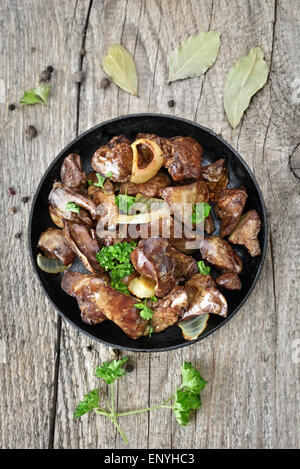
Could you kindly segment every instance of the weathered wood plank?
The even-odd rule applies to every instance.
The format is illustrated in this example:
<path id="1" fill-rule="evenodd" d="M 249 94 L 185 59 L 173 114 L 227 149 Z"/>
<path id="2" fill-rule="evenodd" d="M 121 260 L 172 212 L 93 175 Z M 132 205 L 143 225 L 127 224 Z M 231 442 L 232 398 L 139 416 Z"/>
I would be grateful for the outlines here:
<path id="1" fill-rule="evenodd" d="M 170 448 L 189 447 L 233 447 L 238 448 L 290 446 L 295 447 L 299 441 L 297 431 L 299 403 L 297 399 L 297 371 L 291 363 L 288 370 L 293 376 L 293 398 L 288 411 L 282 408 L 290 393 L 288 373 L 283 370 L 286 362 L 281 357 L 286 345 L 286 329 L 296 337 L 298 329 L 291 327 L 291 322 L 296 320 L 297 293 L 286 285 L 284 299 L 278 285 L 290 281 L 288 271 L 282 279 L 278 260 L 288 255 L 283 249 L 299 222 L 294 219 L 289 228 L 274 244 L 275 233 L 286 210 L 294 214 L 295 208 L 287 195 L 293 194 L 293 204 L 297 203 L 298 195 L 294 181 L 288 171 L 287 161 L 292 142 L 285 133 L 284 150 L 278 148 L 282 140 L 271 120 L 273 111 L 270 105 L 271 87 L 273 80 L 285 87 L 273 66 L 270 83 L 254 99 L 234 138 L 224 115 L 222 104 L 222 92 L 228 70 L 251 47 L 258 44 L 263 48 L 268 63 L 279 60 L 294 39 L 293 33 L 300 30 L 294 19 L 291 35 L 276 39 L 276 32 L 283 34 L 286 12 L 282 2 L 277 11 L 283 24 L 275 23 L 275 2 L 234 2 L 230 1 L 198 2 L 169 2 L 120 2 L 93 2 L 86 44 L 91 44 L 86 63 L 88 75 L 80 98 L 80 129 L 84 130 L 102 120 L 125 113 L 147 111 L 170 112 L 166 103 L 171 97 L 176 101 L 175 114 L 196 120 L 220 133 L 237 147 L 255 173 L 262 187 L 269 211 L 273 240 L 259 285 L 239 314 L 225 327 L 201 344 L 179 351 L 148 356 L 136 356 L 137 371 L 127 378 L 130 384 L 127 393 L 119 391 L 119 408 L 123 409 L 141 405 L 156 404 L 169 395 L 180 380 L 180 366 L 183 360 L 191 360 L 200 366 L 209 383 L 203 395 L 203 407 L 187 428 L 179 428 L 168 411 L 158 411 L 149 415 L 149 419 L 142 416 L 121 421 L 130 439 L 130 447 Z M 174 47 L 191 34 L 209 28 L 222 30 L 222 44 L 220 54 L 214 67 L 204 77 L 166 86 L 167 70 L 167 58 Z M 102 77 L 101 59 L 112 42 L 121 42 L 135 56 L 140 82 L 140 100 L 120 91 L 113 85 L 105 91 L 98 88 Z M 92 445 L 99 447 L 124 447 L 120 438 L 114 439 L 112 428 L 99 424 L 93 428 L 85 427 L 86 433 L 81 433 L 80 445 L 87 446 L 92 431 L 100 429 Z M 77 354 L 83 339 L 67 327 L 66 333 L 79 339 L 73 353 Z M 67 375 L 60 384 L 68 395 L 72 396 L 72 389 L 68 388 Z M 108 352 L 96 344 L 99 359 L 107 358 Z M 84 357 L 73 377 L 86 370 Z M 289 259 L 296 273 L 298 264 L 291 251 Z M 282 209 L 278 212 L 278 204 L 282 202 L 282 188 L 287 192 Z M 289 19 L 297 16 L 289 5 Z M 283 382 L 278 374 L 278 368 L 285 377 Z M 149 393 L 144 382 L 148 375 Z M 73 440 L 69 443 L 74 447 L 78 442 Z M 68 427 L 73 428 L 66 415 Z M 292 421 L 288 423 L 288 416 L 292 414 Z M 290 57 L 291 68 L 295 59 Z M 284 354 L 291 353 L 288 346 Z M 288 310 L 292 321 L 287 318 Z M 281 322 L 279 332 L 278 317 Z"/>
<path id="2" fill-rule="evenodd" d="M 1 254 L 2 260 L 0 338 L 6 350 L 6 363 L 0 363 L 0 448 L 47 448 L 52 428 L 54 385 L 57 339 L 57 315 L 44 296 L 33 273 L 28 254 L 26 233 L 32 197 L 42 175 L 59 150 L 74 137 L 76 115 L 72 110 L 76 109 L 77 87 L 70 80 L 73 68 L 77 66 L 77 57 L 73 49 L 81 39 L 81 35 L 84 2 L 76 8 L 77 1 L 52 2 L 29 0 L 22 2 L 7 0 L 0 4 L 0 78 L 5 86 L 5 94 L 0 104 L 1 148 L 1 196 L 2 200 L 1 219 Z M 18 103 L 25 89 L 38 85 L 40 72 L 50 64 L 55 68 L 51 83 L 53 87 L 49 107 L 39 105 L 8 111 L 8 103 Z M 30 124 L 35 125 L 38 131 L 38 137 L 31 141 L 25 139 L 25 128 Z M 8 186 L 14 186 L 17 195 L 8 196 Z M 21 202 L 22 196 L 30 196 L 30 200 L 26 205 Z M 17 207 L 17 214 L 9 215 L 9 209 L 13 206 Z M 22 231 L 21 239 L 15 239 L 14 234 Z"/>

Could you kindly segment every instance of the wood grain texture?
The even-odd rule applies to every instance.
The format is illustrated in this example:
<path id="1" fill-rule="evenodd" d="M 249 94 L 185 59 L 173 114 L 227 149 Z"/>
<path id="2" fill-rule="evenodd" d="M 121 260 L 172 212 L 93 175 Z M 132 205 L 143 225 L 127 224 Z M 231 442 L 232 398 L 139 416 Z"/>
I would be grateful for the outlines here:
<path id="1" fill-rule="evenodd" d="M 0 27 L 1 31 L 0 52 L 0 78 L 5 84 L 5 102 L 0 103 L 1 149 L 1 256 L 2 260 L 0 334 L 6 350 L 6 364 L 0 364 L 0 448 L 47 448 L 52 437 L 52 425 L 55 408 L 55 369 L 58 347 L 57 334 L 60 321 L 39 287 L 30 263 L 27 246 L 27 224 L 32 197 L 43 174 L 59 150 L 75 137 L 77 86 L 69 79 L 77 68 L 78 52 L 74 47 L 74 41 L 80 42 L 86 12 L 82 1 L 82 8 L 74 10 L 77 2 L 53 2 L 29 0 L 25 2 L 6 0 L 0 4 Z M 40 105 L 18 108 L 14 111 L 8 111 L 8 103 L 18 103 L 24 90 L 38 85 L 40 72 L 50 64 L 56 69 L 53 73 L 51 96 L 48 107 Z M 37 127 L 38 137 L 30 142 L 25 137 L 25 129 L 29 124 Z M 17 193 L 10 197 L 7 190 L 12 185 Z M 30 200 L 26 205 L 20 200 L 24 196 L 30 196 Z M 9 208 L 17 207 L 17 213 L 9 215 Z M 13 236 L 18 232 L 23 232 L 20 240 Z"/>
<path id="2" fill-rule="evenodd" d="M 123 411 L 155 404 L 167 397 L 180 381 L 180 366 L 185 359 L 199 367 L 208 383 L 203 395 L 203 405 L 186 428 L 179 427 L 168 409 L 121 419 L 120 423 L 129 440 L 129 448 L 298 448 L 300 443 L 300 365 L 293 361 L 293 341 L 300 339 L 299 294 L 300 266 L 300 197 L 299 182 L 290 170 L 290 156 L 296 152 L 300 141 L 300 109 L 297 98 L 297 81 L 300 77 L 300 8 L 298 0 L 267 0 L 260 2 L 253 0 L 130 0 L 100 0 L 51 3 L 42 15 L 38 13 L 47 3 L 34 0 L 22 2 L 4 0 L 0 8 L 0 25 L 6 39 L 1 45 L 0 74 L 6 85 L 6 102 L 0 105 L 2 168 L 1 176 L 3 207 L 1 212 L 4 235 L 1 245 L 4 263 L 1 290 L 2 298 L 0 339 L 5 341 L 7 363 L 0 365 L 0 389 L 4 399 L 0 400 L 0 447 L 102 448 L 119 448 L 126 447 L 111 424 L 93 415 L 75 421 L 73 417 L 74 406 L 88 390 L 95 387 L 94 369 L 101 361 L 112 358 L 111 350 L 90 340 L 64 322 L 60 331 L 60 322 L 37 285 L 27 258 L 24 263 L 25 239 L 15 240 L 12 235 L 21 228 L 24 232 L 30 206 L 20 204 L 21 195 L 32 195 L 42 174 L 59 150 L 77 134 L 104 120 L 129 113 L 142 112 L 168 113 L 188 118 L 213 129 L 236 147 L 255 174 L 265 197 L 270 223 L 270 235 L 267 259 L 255 291 L 237 315 L 224 327 L 201 343 L 178 351 L 158 354 L 129 354 L 134 369 L 117 388 L 118 410 Z M 256 95 L 234 136 L 224 114 L 222 96 L 227 73 L 240 56 L 257 44 L 261 47 L 271 71 L 267 85 Z M 203 77 L 167 84 L 168 58 L 172 50 L 192 33 L 216 29 L 222 32 L 220 53 L 214 66 Z M 100 62 L 112 43 L 121 43 L 134 55 L 139 79 L 139 100 L 112 85 L 104 91 L 99 85 L 104 75 Z M 55 67 L 52 97 L 48 108 L 37 106 L 9 113 L 6 105 L 18 99 L 21 91 L 37 83 L 40 70 L 50 63 Z M 24 129 L 29 123 L 37 126 L 40 135 L 33 141 L 24 140 Z M 86 79 L 79 87 L 72 82 L 72 74 L 79 67 L 86 71 Z M 16 185 L 17 193 L 13 199 L 6 194 L 9 185 Z M 18 214 L 7 216 L 8 207 L 14 204 L 20 208 Z M 78 55 L 83 43 L 87 52 L 82 60 Z M 175 99 L 175 108 L 167 108 L 168 99 Z M 61 352 L 55 361 L 55 350 Z"/>

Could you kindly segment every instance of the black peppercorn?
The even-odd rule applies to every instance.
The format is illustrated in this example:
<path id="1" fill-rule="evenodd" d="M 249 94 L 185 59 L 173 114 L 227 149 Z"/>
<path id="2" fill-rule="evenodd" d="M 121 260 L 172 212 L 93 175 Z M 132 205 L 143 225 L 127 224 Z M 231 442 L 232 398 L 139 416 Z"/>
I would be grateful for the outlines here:
<path id="1" fill-rule="evenodd" d="M 9 187 L 8 190 L 9 195 L 15 195 L 16 193 L 16 191 L 11 187 Z"/>
<path id="2" fill-rule="evenodd" d="M 172 99 L 168 101 L 168 106 L 170 107 L 174 107 L 175 105 L 175 101 Z"/>
<path id="3" fill-rule="evenodd" d="M 24 204 L 28 202 L 29 198 L 28 196 L 24 196 L 22 199 L 22 201 Z"/>
<path id="4" fill-rule="evenodd" d="M 88 345 L 87 348 L 88 351 L 92 351 L 93 350 L 93 346 L 92 345 Z"/>
<path id="5" fill-rule="evenodd" d="M 20 239 L 22 235 L 22 232 L 18 232 L 15 234 L 15 238 Z"/>
<path id="6" fill-rule="evenodd" d="M 13 104 L 9 104 L 9 110 L 11 111 L 15 110 L 16 107 L 15 104 L 11 103 Z"/>
<path id="7" fill-rule="evenodd" d="M 35 47 L 31 47 L 31 51 L 32 53 L 36 51 Z"/>
<path id="8" fill-rule="evenodd" d="M 54 70 L 53 66 L 49 65 L 47 68 L 47 71 L 51 74 L 52 74 Z"/>
<path id="9" fill-rule="evenodd" d="M 37 136 L 37 132 L 36 128 L 32 125 L 30 125 L 26 128 L 25 133 L 26 137 L 29 141 L 30 140 L 36 137 Z"/>
<path id="10" fill-rule="evenodd" d="M 51 78 L 51 73 L 47 70 L 49 69 L 47 69 L 43 70 L 40 74 L 40 81 L 45 82 L 49 81 Z"/>
<path id="11" fill-rule="evenodd" d="M 84 48 L 80 50 L 80 54 L 81 56 L 85 56 L 86 54 L 86 48 L 85 50 Z"/>
<path id="12" fill-rule="evenodd" d="M 108 78 L 104 78 L 101 80 L 100 87 L 104 89 L 105 89 L 110 86 L 111 82 Z"/>
<path id="13" fill-rule="evenodd" d="M 85 79 L 85 73 L 82 71 L 78 71 L 74 73 L 74 81 L 77 83 L 82 83 Z"/>
<path id="14" fill-rule="evenodd" d="M 127 364 L 125 368 L 125 371 L 129 373 L 133 371 L 133 369 L 134 369 L 132 365 L 128 364 Z"/>

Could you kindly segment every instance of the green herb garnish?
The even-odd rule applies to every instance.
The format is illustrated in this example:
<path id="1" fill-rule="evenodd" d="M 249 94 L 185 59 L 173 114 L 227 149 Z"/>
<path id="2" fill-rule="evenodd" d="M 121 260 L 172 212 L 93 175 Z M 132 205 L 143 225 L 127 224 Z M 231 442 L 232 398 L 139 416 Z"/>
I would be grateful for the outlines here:
<path id="1" fill-rule="evenodd" d="M 87 179 L 87 182 L 89 186 L 93 185 L 93 181 L 91 179 Z"/>
<path id="2" fill-rule="evenodd" d="M 154 302 L 157 302 L 158 300 L 156 296 L 152 296 L 152 297 L 148 299 Z"/>
<path id="3" fill-rule="evenodd" d="M 146 297 L 143 301 L 138 303 L 134 304 L 135 307 L 140 310 L 140 315 L 143 319 L 148 320 L 150 320 L 152 317 L 154 313 L 154 311 L 150 308 L 147 305 L 147 299 Z"/>
<path id="4" fill-rule="evenodd" d="M 20 100 L 19 103 L 22 105 L 29 105 L 39 103 L 46 105 L 47 103 L 48 95 L 51 88 L 51 85 L 47 85 L 43 86 L 39 86 L 36 88 L 32 88 L 25 91 L 23 96 Z"/>
<path id="5" fill-rule="evenodd" d="M 210 267 L 205 265 L 204 261 L 200 261 L 196 264 L 198 264 L 199 272 L 204 275 L 206 275 L 210 274 Z"/>
<path id="6" fill-rule="evenodd" d="M 97 175 L 98 182 L 92 184 L 94 185 L 94 186 L 103 188 L 103 185 L 106 179 L 106 178 L 99 173 L 96 173 L 96 177 Z"/>
<path id="7" fill-rule="evenodd" d="M 119 425 L 118 420 L 122 417 L 150 411 L 162 408 L 172 409 L 177 421 L 180 425 L 185 426 L 189 421 L 191 411 L 199 408 L 201 404 L 200 392 L 205 388 L 206 382 L 202 377 L 199 371 L 189 362 L 185 362 L 181 368 L 182 380 L 181 386 L 177 388 L 171 396 L 159 405 L 135 410 L 117 413 L 116 410 L 114 395 L 114 382 L 118 379 L 122 378 L 127 374 L 123 367 L 129 357 L 125 357 L 120 360 L 114 360 L 110 362 L 104 362 L 101 366 L 96 368 L 96 377 L 103 379 L 109 386 L 109 401 L 108 403 L 105 396 L 99 396 L 99 390 L 94 390 L 85 396 L 83 401 L 79 403 L 75 411 L 75 418 L 78 418 L 88 412 L 93 411 L 97 414 L 109 418 L 114 424 L 125 442 L 129 442 Z M 154 331 L 149 328 L 149 335 Z"/>
<path id="8" fill-rule="evenodd" d="M 122 366 L 128 361 L 128 357 L 125 357 L 120 360 L 114 360 L 110 362 L 104 362 L 101 366 L 96 368 L 96 372 L 95 376 L 99 378 L 102 378 L 108 384 L 114 383 L 115 380 L 120 378 L 124 376 L 126 373 Z"/>
<path id="9" fill-rule="evenodd" d="M 111 279 L 111 286 L 115 289 L 127 295 L 130 295 L 130 293 L 127 286 L 123 283 L 122 279 L 120 280 L 115 280 Z"/>
<path id="10" fill-rule="evenodd" d="M 211 206 L 207 203 L 198 203 L 200 204 L 195 204 L 193 207 L 193 211 L 191 217 L 191 222 L 197 224 L 201 222 L 210 214 Z"/>
<path id="11" fill-rule="evenodd" d="M 111 283 L 112 287 L 122 292 L 127 294 L 129 293 L 126 285 L 120 282 L 123 278 L 131 274 L 134 270 L 133 266 L 130 261 L 130 255 L 133 250 L 137 245 L 134 241 L 128 242 L 124 241 L 124 242 L 116 244 L 112 246 L 104 247 L 96 254 L 96 259 L 99 263 L 106 271 L 110 271 Z"/>
<path id="12" fill-rule="evenodd" d="M 79 214 L 80 212 L 80 206 L 79 206 L 76 204 L 72 202 L 68 202 L 66 205 L 65 209 L 68 211 L 69 211 Z"/>
<path id="13" fill-rule="evenodd" d="M 99 391 L 96 389 L 84 396 L 84 400 L 79 402 L 78 406 L 77 406 L 74 414 L 75 418 L 78 418 L 90 411 L 93 410 L 99 406 L 99 399 L 100 401 L 99 395 Z"/>
<path id="14" fill-rule="evenodd" d="M 152 332 L 153 334 L 154 330 L 152 326 L 150 326 L 148 330 L 148 337 L 151 338 L 152 336 Z"/>
<path id="15" fill-rule="evenodd" d="M 112 177 L 113 175 L 113 174 L 111 171 L 107 173 L 106 176 L 108 178 Z"/>
<path id="16" fill-rule="evenodd" d="M 136 198 L 131 196 L 129 196 L 126 194 L 119 194 L 115 199 L 115 203 L 118 208 L 120 213 L 128 214 L 129 212 L 130 207 L 136 202 Z"/>

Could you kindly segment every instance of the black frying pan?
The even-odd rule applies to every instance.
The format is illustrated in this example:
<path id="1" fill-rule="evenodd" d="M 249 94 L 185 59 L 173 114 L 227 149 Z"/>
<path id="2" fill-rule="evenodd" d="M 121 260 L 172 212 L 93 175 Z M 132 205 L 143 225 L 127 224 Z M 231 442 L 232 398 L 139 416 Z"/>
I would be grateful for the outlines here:
<path id="1" fill-rule="evenodd" d="M 116 118 L 98 125 L 80 135 L 61 151 L 47 170 L 38 187 L 32 205 L 29 223 L 28 234 L 30 256 L 37 276 L 43 290 L 60 315 L 78 329 L 94 339 L 112 347 L 134 351 L 153 352 L 170 350 L 189 345 L 203 339 L 225 324 L 240 308 L 246 300 L 256 285 L 266 255 L 267 245 L 267 215 L 262 193 L 254 176 L 245 162 L 237 152 L 227 143 L 212 131 L 190 121 L 177 117 L 155 114 L 138 114 Z M 243 261 L 243 272 L 241 276 L 242 287 L 240 291 L 221 290 L 228 301 L 228 317 L 224 319 L 214 315 L 210 315 L 207 328 L 199 338 L 193 341 L 187 341 L 183 339 L 180 329 L 176 326 L 171 327 L 161 333 L 153 334 L 151 338 L 143 337 L 137 340 L 131 340 L 120 328 L 110 321 L 106 321 L 96 326 L 91 326 L 82 322 L 79 309 L 76 300 L 64 292 L 60 287 L 61 274 L 54 275 L 45 273 L 37 267 L 36 259 L 38 252 L 37 245 L 40 234 L 49 227 L 53 225 L 48 212 L 48 195 L 55 180 L 60 178 L 60 168 L 65 157 L 70 153 L 77 153 L 81 155 L 85 171 L 92 170 L 90 163 L 92 155 L 99 146 L 104 144 L 115 135 L 123 134 L 133 140 L 138 132 L 158 134 L 167 137 L 172 137 L 177 135 L 194 137 L 204 148 L 204 164 L 209 164 L 221 158 L 226 158 L 229 175 L 229 187 L 236 187 L 245 186 L 248 196 L 244 212 L 254 207 L 259 214 L 262 222 L 259 237 L 262 255 L 252 258 L 243 246 L 233 246 Z M 84 271 L 78 260 L 71 268 Z M 215 223 L 218 231 L 221 222 L 214 217 Z"/>

